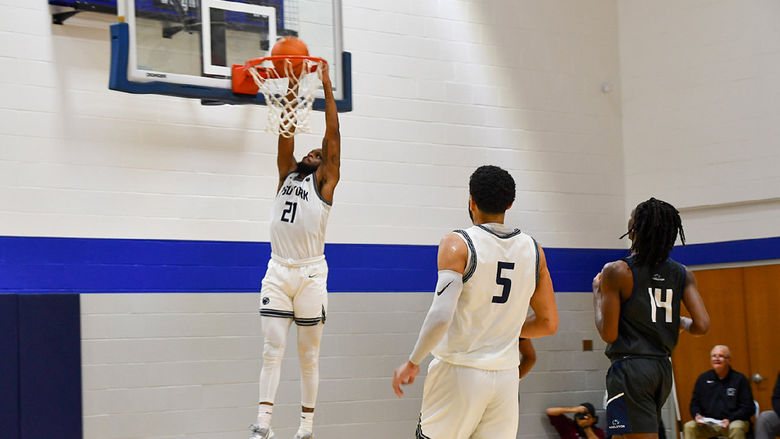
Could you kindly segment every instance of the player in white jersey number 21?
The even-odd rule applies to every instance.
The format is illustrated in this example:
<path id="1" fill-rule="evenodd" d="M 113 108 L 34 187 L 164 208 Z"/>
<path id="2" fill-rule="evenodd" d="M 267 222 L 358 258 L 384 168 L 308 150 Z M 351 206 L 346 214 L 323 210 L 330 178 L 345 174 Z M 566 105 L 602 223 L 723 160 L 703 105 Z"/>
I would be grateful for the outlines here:
<path id="1" fill-rule="evenodd" d="M 310 439 L 312 435 L 314 409 L 317 396 L 319 376 L 318 371 L 319 350 L 327 308 L 326 284 L 328 269 L 324 254 L 325 230 L 335 188 L 339 180 L 340 162 L 340 139 L 338 115 L 326 64 L 323 68 L 322 79 L 326 105 L 325 111 L 326 129 L 321 148 L 312 150 L 298 163 L 294 157 L 294 139 L 279 136 L 277 162 L 279 174 L 279 182 L 271 216 L 271 259 L 262 283 L 260 312 L 264 339 L 262 368 L 259 383 L 259 401 L 257 423 L 251 426 L 252 434 L 250 439 L 272 439 L 271 420 L 273 405 L 280 378 L 281 365 L 290 326 L 293 320 L 297 325 L 298 353 L 301 371 L 301 422 L 294 439 Z"/>
<path id="2" fill-rule="evenodd" d="M 445 236 L 441 241 L 438 252 L 438 279 L 433 300 L 410 358 L 395 370 L 393 384 L 396 395 L 402 397 L 401 385 L 412 384 L 419 371 L 419 365 L 429 352 L 433 354 L 424 385 L 421 413 L 416 433 L 417 439 L 512 439 L 516 437 L 518 421 L 518 367 L 520 363 L 519 337 L 533 338 L 555 334 L 559 323 L 552 284 L 543 250 L 529 235 L 504 224 L 505 214 L 515 199 L 515 182 L 508 172 L 496 166 L 481 166 L 472 175 L 469 182 L 469 213 L 474 225 L 466 230 L 458 230 Z M 526 318 L 529 306 L 534 310 L 534 316 Z"/>

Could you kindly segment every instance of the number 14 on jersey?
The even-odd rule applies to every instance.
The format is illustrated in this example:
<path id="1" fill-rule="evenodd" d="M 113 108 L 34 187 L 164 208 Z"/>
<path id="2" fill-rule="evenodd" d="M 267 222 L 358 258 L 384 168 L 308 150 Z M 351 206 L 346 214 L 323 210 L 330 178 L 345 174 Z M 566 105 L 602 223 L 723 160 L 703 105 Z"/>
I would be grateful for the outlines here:
<path id="1" fill-rule="evenodd" d="M 672 323 L 672 305 L 673 291 L 672 289 L 648 288 L 648 293 L 650 297 L 651 309 L 651 321 L 655 324 L 656 318 L 657 308 L 664 308 L 665 312 L 665 323 Z"/>

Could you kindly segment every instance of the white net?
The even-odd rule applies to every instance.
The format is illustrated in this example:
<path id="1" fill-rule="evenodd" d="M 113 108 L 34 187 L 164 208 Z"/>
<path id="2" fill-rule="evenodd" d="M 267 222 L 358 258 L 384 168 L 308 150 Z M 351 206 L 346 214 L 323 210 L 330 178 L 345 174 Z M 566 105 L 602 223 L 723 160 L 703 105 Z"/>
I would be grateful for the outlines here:
<path id="1" fill-rule="evenodd" d="M 289 138 L 298 133 L 305 133 L 310 131 L 309 122 L 315 95 L 321 83 L 322 70 L 320 61 L 309 59 L 295 60 L 295 68 L 289 58 L 282 61 L 275 61 L 276 67 L 269 62 L 247 69 L 264 97 L 268 108 L 268 117 L 266 131 Z M 264 70 L 262 75 L 257 69 Z M 281 68 L 285 72 L 277 72 Z"/>

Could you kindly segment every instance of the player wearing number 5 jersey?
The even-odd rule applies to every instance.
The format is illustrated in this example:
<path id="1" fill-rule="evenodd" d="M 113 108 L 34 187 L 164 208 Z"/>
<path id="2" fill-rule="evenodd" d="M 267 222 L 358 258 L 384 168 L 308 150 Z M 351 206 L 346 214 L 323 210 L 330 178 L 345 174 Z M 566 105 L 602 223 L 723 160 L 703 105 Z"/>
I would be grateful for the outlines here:
<path id="1" fill-rule="evenodd" d="M 677 343 L 680 328 L 697 335 L 706 333 L 709 328 L 709 317 L 697 288 L 694 275 L 685 267 L 668 257 L 679 234 L 683 245 L 685 240 L 679 213 L 671 204 L 651 198 L 632 210 L 627 234 L 632 243 L 630 256 L 625 259 L 608 263 L 594 279 L 593 284 L 596 324 L 603 340 L 608 343 L 606 354 L 612 363 L 607 375 L 607 434 L 635 438 L 657 438 L 662 406 L 670 393 L 672 383 L 671 354 Z M 691 318 L 680 316 L 681 301 L 691 314 Z"/>
<path id="2" fill-rule="evenodd" d="M 271 258 L 262 284 L 260 309 L 263 337 L 263 362 L 259 383 L 259 402 L 257 423 L 251 426 L 252 434 L 251 439 L 272 439 L 274 435 L 270 427 L 274 401 L 280 378 L 281 365 L 290 325 L 295 321 L 297 328 L 298 354 L 301 372 L 301 422 L 294 439 L 312 438 L 313 416 L 318 390 L 318 366 L 319 350 L 327 308 L 326 284 L 328 269 L 324 254 L 325 230 L 335 188 L 339 180 L 340 160 L 340 139 L 338 115 L 326 64 L 322 73 L 326 104 L 325 113 L 326 129 L 321 148 L 312 150 L 298 163 L 294 157 L 294 139 L 279 135 L 277 163 L 279 174 L 279 182 L 271 216 Z"/>
<path id="3" fill-rule="evenodd" d="M 432 304 L 423 324 L 418 340 L 408 361 L 398 367 L 393 378 L 393 386 L 399 398 L 403 393 L 400 386 L 412 384 L 419 371 L 419 365 L 430 351 L 434 356 L 424 383 L 422 407 L 416 437 L 435 439 L 512 439 L 516 437 L 518 420 L 518 367 L 520 363 L 519 337 L 534 338 L 553 334 L 557 330 L 558 318 L 552 284 L 543 251 L 529 235 L 504 224 L 505 214 L 515 199 L 515 183 L 507 171 L 494 166 L 482 166 L 472 174 L 469 184 L 469 210 L 474 226 L 448 234 L 440 242 L 438 254 L 438 280 Z M 526 318 L 529 305 L 534 311 L 534 316 Z"/>

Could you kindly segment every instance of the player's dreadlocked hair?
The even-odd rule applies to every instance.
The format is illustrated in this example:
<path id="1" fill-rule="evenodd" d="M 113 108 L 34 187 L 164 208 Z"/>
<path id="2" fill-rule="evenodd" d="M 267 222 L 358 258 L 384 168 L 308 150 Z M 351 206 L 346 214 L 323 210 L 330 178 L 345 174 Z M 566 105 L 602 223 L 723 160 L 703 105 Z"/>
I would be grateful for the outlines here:
<path id="1" fill-rule="evenodd" d="M 631 249 L 634 254 L 637 264 L 646 265 L 656 265 L 665 261 L 669 257 L 679 232 L 681 243 L 685 246 L 685 237 L 679 213 L 671 204 L 654 198 L 650 199 L 637 205 L 635 209 L 633 226 L 630 232 L 634 231 L 634 237 Z"/>
<path id="2" fill-rule="evenodd" d="M 490 165 L 483 165 L 476 169 L 470 177 L 469 186 L 470 195 L 475 202 L 478 208 L 483 212 L 491 214 L 497 214 L 505 212 L 513 202 L 515 198 L 515 181 L 509 173 L 499 167 Z"/>

